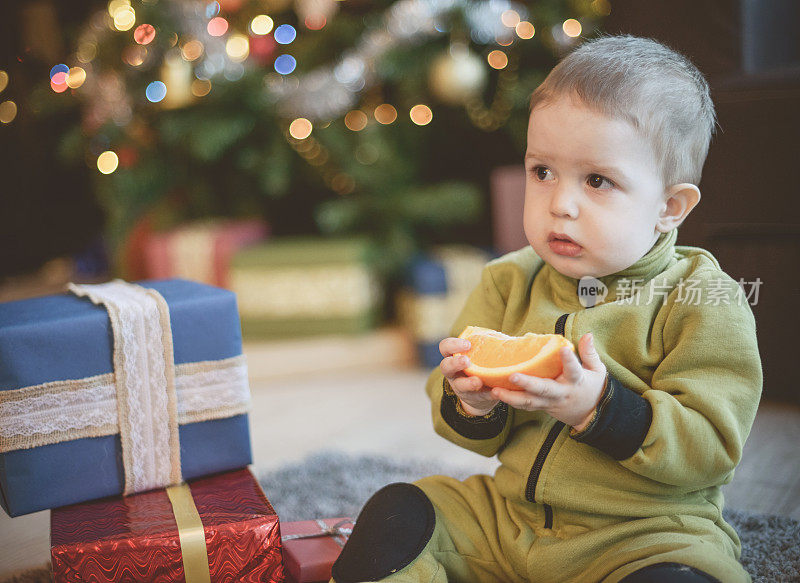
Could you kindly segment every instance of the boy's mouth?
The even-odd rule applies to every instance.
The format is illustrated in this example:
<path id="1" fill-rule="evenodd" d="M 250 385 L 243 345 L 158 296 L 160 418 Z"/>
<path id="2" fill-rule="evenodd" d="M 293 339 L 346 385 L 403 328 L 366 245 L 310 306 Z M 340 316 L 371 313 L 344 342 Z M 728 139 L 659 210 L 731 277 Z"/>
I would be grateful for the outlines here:
<path id="1" fill-rule="evenodd" d="M 560 233 L 550 232 L 548 236 L 548 243 L 549 243 L 555 240 L 566 241 L 574 244 L 579 246 L 579 244 L 568 236 L 564 234 Z"/>
<path id="2" fill-rule="evenodd" d="M 565 234 L 552 232 L 548 236 L 548 244 L 550 248 L 554 253 L 565 256 L 575 256 L 579 254 L 582 248 L 580 244 L 577 243 Z"/>

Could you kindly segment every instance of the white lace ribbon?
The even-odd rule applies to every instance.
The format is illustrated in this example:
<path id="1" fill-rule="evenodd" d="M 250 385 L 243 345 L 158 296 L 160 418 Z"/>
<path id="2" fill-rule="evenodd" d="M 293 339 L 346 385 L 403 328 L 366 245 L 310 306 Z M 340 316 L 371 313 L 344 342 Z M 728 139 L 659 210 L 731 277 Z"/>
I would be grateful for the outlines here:
<path id="1" fill-rule="evenodd" d="M 68 290 L 80 297 L 87 297 L 95 304 L 105 306 L 110 317 L 114 340 L 113 355 L 119 426 L 125 475 L 125 494 L 164 487 L 181 482 L 180 460 L 172 337 L 167 303 L 157 291 L 119 280 L 95 285 L 69 285 Z"/>
<path id="2" fill-rule="evenodd" d="M 0 391 L 0 453 L 30 448 L 87 437 L 97 437 L 119 433 L 115 378 L 112 373 L 82 379 L 58 381 L 7 391 Z M 179 425 L 225 418 L 249 412 L 250 398 L 245 355 L 232 358 L 175 365 L 175 375 Z"/>
<path id="3" fill-rule="evenodd" d="M 0 392 L 0 453 L 87 437 L 120 434 L 125 474 L 125 494 L 162 487 L 181 482 L 178 424 L 224 418 L 243 413 L 249 409 L 249 390 L 244 355 L 228 359 L 174 365 L 168 306 L 163 298 L 153 290 L 117 280 L 107 284 L 79 286 L 70 283 L 70 292 L 87 296 L 95 303 L 104 305 L 108 310 L 114 338 L 114 372 L 87 378 L 52 382 Z"/>

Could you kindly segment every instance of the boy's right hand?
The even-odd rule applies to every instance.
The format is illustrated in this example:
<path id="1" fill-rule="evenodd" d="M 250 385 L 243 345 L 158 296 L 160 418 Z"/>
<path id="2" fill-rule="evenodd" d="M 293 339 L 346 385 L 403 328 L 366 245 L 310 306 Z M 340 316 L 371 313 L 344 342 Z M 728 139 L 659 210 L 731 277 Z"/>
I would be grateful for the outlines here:
<path id="1" fill-rule="evenodd" d="M 448 337 L 441 341 L 439 345 L 440 352 L 443 357 L 440 367 L 454 392 L 460 400 L 462 408 L 471 415 L 480 416 L 489 413 L 499 401 L 491 396 L 491 387 L 486 387 L 479 378 L 467 375 L 461 371 L 469 366 L 469 358 L 463 355 L 453 356 L 457 353 L 469 350 L 470 344 L 468 340 L 452 337 Z"/>

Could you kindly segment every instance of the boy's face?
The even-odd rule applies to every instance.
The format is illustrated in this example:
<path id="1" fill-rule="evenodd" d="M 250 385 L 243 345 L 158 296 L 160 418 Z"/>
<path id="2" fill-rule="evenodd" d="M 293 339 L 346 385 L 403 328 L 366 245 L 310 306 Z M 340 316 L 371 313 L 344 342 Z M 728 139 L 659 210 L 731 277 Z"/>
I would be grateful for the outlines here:
<path id="1" fill-rule="evenodd" d="M 628 268 L 649 251 L 661 232 L 655 229 L 659 211 L 664 208 L 664 186 L 659 174 L 659 167 L 649 143 L 627 121 L 611 118 L 586 107 L 578 100 L 565 97 L 537 107 L 530 116 L 527 137 L 524 229 L 528 240 L 536 253 L 559 272 L 573 278 L 588 276 L 601 277 Z M 567 235 L 578 245 L 550 240 L 552 234 Z"/>

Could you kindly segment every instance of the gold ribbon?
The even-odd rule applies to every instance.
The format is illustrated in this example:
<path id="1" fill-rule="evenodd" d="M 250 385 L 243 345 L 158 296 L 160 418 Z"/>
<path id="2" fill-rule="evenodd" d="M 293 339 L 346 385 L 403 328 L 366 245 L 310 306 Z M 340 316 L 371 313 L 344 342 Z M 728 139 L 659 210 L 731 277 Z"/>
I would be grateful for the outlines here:
<path id="1" fill-rule="evenodd" d="M 166 491 L 171 503 L 178 530 L 183 564 L 186 583 L 210 583 L 210 574 L 204 528 L 187 483 L 167 487 Z"/>

